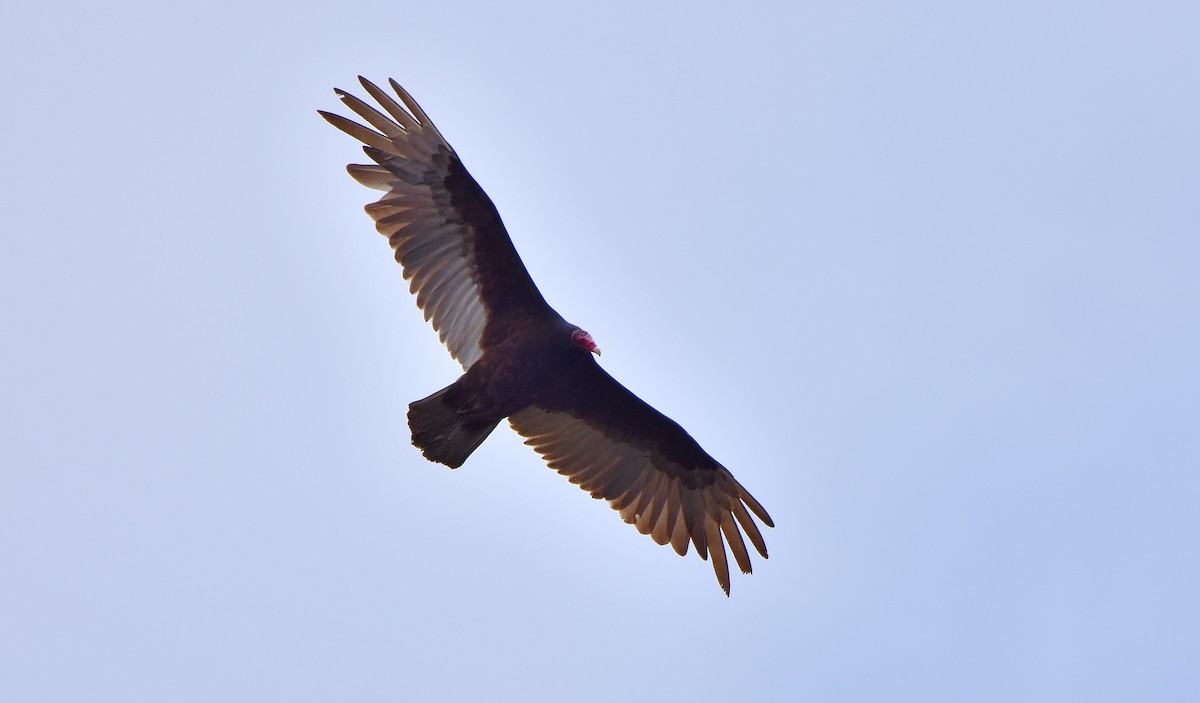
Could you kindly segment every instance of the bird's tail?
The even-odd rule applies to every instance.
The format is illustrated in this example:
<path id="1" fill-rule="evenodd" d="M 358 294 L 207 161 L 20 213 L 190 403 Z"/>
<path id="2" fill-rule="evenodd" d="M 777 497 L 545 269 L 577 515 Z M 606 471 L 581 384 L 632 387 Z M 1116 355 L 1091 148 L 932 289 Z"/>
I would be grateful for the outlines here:
<path id="1" fill-rule="evenodd" d="M 429 460 L 444 464 L 452 468 L 458 468 L 476 448 L 480 445 L 497 425 L 499 421 L 481 424 L 470 420 L 459 412 L 459 408 L 446 394 L 455 386 L 451 385 L 426 398 L 410 403 L 408 417 L 414 445 L 422 450 L 423 455 Z"/>

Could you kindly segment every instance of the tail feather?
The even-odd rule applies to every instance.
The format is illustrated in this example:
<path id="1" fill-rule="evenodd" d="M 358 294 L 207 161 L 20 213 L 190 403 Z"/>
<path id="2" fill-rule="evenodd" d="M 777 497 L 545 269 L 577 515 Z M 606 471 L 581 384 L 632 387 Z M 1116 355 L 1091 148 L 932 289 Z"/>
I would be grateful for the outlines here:
<path id="1" fill-rule="evenodd" d="M 452 468 L 458 468 L 466 459 L 486 438 L 497 425 L 499 421 L 486 424 L 472 422 L 460 415 L 458 407 L 449 401 L 445 394 L 454 386 L 450 386 L 424 399 L 410 403 L 408 417 L 413 444 L 422 450 L 423 455 L 429 460 L 444 464 Z"/>

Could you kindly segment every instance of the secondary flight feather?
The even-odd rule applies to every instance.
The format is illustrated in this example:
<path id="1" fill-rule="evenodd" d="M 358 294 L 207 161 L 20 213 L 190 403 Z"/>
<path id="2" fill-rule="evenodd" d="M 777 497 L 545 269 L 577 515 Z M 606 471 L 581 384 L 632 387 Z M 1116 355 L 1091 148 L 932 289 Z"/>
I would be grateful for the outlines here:
<path id="1" fill-rule="evenodd" d="M 764 559 L 768 553 L 755 517 L 768 527 L 774 524 L 763 506 L 677 424 L 633 394 L 604 371 L 594 359 L 601 352 L 589 333 L 563 319 L 545 301 L 520 259 L 495 207 L 415 100 L 396 81 L 388 81 L 396 97 L 360 76 L 362 86 L 378 108 L 340 89 L 334 92 L 365 124 L 320 110 L 326 121 L 360 141 L 372 164 L 350 164 L 347 171 L 359 182 L 384 194 L 365 208 L 390 244 L 420 308 L 465 373 L 453 384 L 409 406 L 408 418 L 414 444 L 429 459 L 457 469 L 504 418 L 553 468 L 597 498 L 607 500 L 623 519 L 661 545 L 669 544 L 681 556 L 691 547 L 712 565 L 721 588 L 729 594 L 728 548 L 742 573 L 752 572 L 747 540 Z"/>

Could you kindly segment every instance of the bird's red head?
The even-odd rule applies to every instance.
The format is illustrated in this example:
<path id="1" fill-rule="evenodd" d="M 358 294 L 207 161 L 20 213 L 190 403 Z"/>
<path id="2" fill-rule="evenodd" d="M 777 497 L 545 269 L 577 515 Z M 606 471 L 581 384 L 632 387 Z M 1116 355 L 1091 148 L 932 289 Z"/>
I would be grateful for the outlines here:
<path id="1" fill-rule="evenodd" d="M 592 338 L 587 332 L 580 329 L 575 329 L 571 335 L 571 340 L 574 345 L 586 351 L 591 352 L 600 357 L 601 351 Z"/>

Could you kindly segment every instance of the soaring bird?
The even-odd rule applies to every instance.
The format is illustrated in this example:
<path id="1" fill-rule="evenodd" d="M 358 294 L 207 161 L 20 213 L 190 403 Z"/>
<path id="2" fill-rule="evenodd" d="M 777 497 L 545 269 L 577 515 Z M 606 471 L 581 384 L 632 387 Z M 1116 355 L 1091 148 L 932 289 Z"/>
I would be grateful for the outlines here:
<path id="1" fill-rule="evenodd" d="M 622 386 L 595 361 L 601 351 L 589 333 L 566 321 L 547 304 L 522 263 L 494 205 L 416 101 L 394 79 L 388 82 L 399 99 L 360 76 L 361 85 L 383 111 L 345 91 L 334 89 L 344 104 L 370 126 L 322 110 L 320 114 L 334 126 L 362 142 L 372 163 L 347 166 L 353 179 L 384 194 L 365 208 L 390 244 L 419 307 L 464 372 L 453 384 L 409 405 L 408 420 L 414 445 L 430 460 L 457 469 L 504 418 L 553 469 L 618 511 L 622 519 L 662 546 L 669 543 L 681 557 L 692 545 L 703 560 L 711 556 L 716 578 L 727 596 L 730 587 L 726 545 L 743 573 L 753 570 L 743 534 L 764 559 L 768 550 L 752 514 L 769 527 L 774 524 L 764 507 L 681 427 Z"/>

